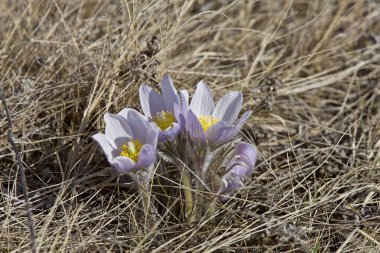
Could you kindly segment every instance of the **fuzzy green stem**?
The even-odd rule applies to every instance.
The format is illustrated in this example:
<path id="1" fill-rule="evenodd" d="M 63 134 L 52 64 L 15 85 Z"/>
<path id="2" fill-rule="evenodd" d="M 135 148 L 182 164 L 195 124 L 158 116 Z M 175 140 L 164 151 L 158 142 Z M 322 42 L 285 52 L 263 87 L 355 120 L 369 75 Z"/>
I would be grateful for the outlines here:
<path id="1" fill-rule="evenodd" d="M 204 204 L 204 199 L 202 194 L 201 193 L 203 189 L 203 186 L 200 180 L 204 183 L 205 182 L 204 163 L 204 158 L 200 159 L 194 163 L 195 167 L 195 173 L 197 173 L 199 177 L 197 178 L 195 187 L 196 191 L 195 194 L 195 198 L 193 210 L 190 220 L 192 222 L 196 221 L 198 217 L 197 217 L 201 212 L 200 208 L 201 209 L 203 208 Z"/>
<path id="2" fill-rule="evenodd" d="M 185 167 L 183 170 L 183 180 L 185 197 L 186 207 L 186 213 L 185 211 L 186 218 L 192 221 L 193 207 L 193 200 L 191 184 L 191 177 L 189 172 Z"/>
<path id="3" fill-rule="evenodd" d="M 143 207 L 145 215 L 145 227 L 146 231 L 148 231 L 150 227 L 151 228 L 154 223 L 152 217 L 151 203 L 151 199 L 150 192 L 147 185 L 141 185 L 143 184 L 139 185 L 139 194 L 143 204 Z"/>

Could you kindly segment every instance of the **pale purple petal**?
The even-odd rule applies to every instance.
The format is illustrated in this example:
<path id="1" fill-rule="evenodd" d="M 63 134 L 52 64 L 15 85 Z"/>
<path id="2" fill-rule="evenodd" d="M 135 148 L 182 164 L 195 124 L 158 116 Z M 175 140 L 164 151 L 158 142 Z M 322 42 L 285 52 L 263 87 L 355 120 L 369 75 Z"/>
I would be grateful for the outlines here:
<path id="1" fill-rule="evenodd" d="M 180 125 L 182 130 L 185 126 L 186 119 L 185 118 L 188 112 L 189 108 L 189 94 L 187 90 L 181 90 L 179 91 L 180 101 L 181 99 L 180 106 L 180 110 L 176 112 L 176 114 L 175 116 L 177 121 Z"/>
<path id="2" fill-rule="evenodd" d="M 108 161 L 110 162 L 111 161 L 118 155 L 119 155 L 120 151 L 117 151 L 119 150 L 113 148 L 109 143 L 105 135 L 105 134 L 98 133 L 98 134 L 93 135 L 92 137 L 101 147 L 106 156 Z"/>
<path id="3" fill-rule="evenodd" d="M 130 108 L 125 108 L 117 115 L 121 116 L 126 119 L 127 122 L 130 127 L 132 134 L 132 139 L 137 140 L 138 140 L 142 143 L 146 143 L 147 134 L 148 130 L 148 125 L 147 127 L 148 122 L 144 116 L 135 110 Z"/>
<path id="4" fill-rule="evenodd" d="M 149 144 L 153 146 L 154 147 L 156 147 L 158 142 L 158 131 L 159 129 L 155 123 L 151 122 L 147 122 L 147 126 L 146 139 L 145 144 Z"/>
<path id="5" fill-rule="evenodd" d="M 225 121 L 230 124 L 233 124 L 237 117 L 240 111 L 242 106 L 243 100 L 242 94 L 240 92 L 234 91 L 236 92 L 230 92 L 225 95 L 220 99 L 215 108 L 212 114 L 213 117 L 219 120 L 221 120 Z"/>
<path id="6" fill-rule="evenodd" d="M 158 138 L 158 142 L 163 142 L 169 140 L 170 140 L 176 137 L 181 129 L 181 125 L 178 123 L 173 123 L 173 126 L 169 128 L 168 129 L 163 131 L 159 129 Z"/>
<path id="7" fill-rule="evenodd" d="M 257 149 L 252 145 L 248 143 L 244 143 L 244 142 L 237 145 L 236 150 L 236 154 L 238 157 L 236 160 L 246 165 L 251 170 L 252 170 L 256 163 L 257 157 Z M 249 175 L 250 175 L 250 173 L 246 174 Z"/>
<path id="8" fill-rule="evenodd" d="M 236 147 L 234 154 L 234 156 L 228 164 L 227 166 L 227 170 L 228 170 L 227 174 L 231 174 L 232 173 L 241 177 L 242 181 L 244 177 L 248 177 L 251 176 L 255 166 L 257 159 L 257 149 L 251 144 L 244 142 L 240 142 Z"/>
<path id="9" fill-rule="evenodd" d="M 252 173 L 252 169 L 248 167 L 243 165 L 235 164 L 235 165 L 231 167 L 230 172 L 229 170 L 228 174 L 233 174 L 240 178 L 242 182 L 245 179 L 243 178 L 249 177 Z"/>
<path id="10" fill-rule="evenodd" d="M 234 131 L 237 129 L 235 129 L 236 127 L 234 125 L 233 127 L 225 128 L 221 135 L 218 138 L 218 139 L 213 142 L 214 145 L 218 145 L 223 144 L 230 141 L 236 137 L 238 135 L 239 131 Z"/>
<path id="11" fill-rule="evenodd" d="M 199 141 L 205 141 L 205 134 L 203 129 L 198 119 L 191 109 L 190 109 L 187 114 L 186 121 L 186 129 L 192 138 Z"/>
<path id="12" fill-rule="evenodd" d="M 221 143 L 222 142 L 229 137 L 229 135 L 233 129 L 234 127 L 227 124 L 226 122 L 222 121 L 218 121 L 218 122 L 211 126 L 206 132 L 206 137 L 207 141 L 210 145 L 217 144 Z"/>
<path id="13" fill-rule="evenodd" d="M 233 132 L 233 134 L 231 135 L 235 136 L 239 134 L 241 128 L 246 122 L 250 116 L 251 115 L 251 111 L 248 111 L 244 113 L 243 114 L 235 125 Z"/>
<path id="14" fill-rule="evenodd" d="M 157 140 L 158 130 L 156 124 L 149 122 L 142 114 L 135 110 L 130 108 L 124 108 L 118 115 L 126 119 L 130 126 L 132 134 L 133 139 L 138 139 L 140 142 L 148 144 L 155 146 L 157 145 Z"/>
<path id="15" fill-rule="evenodd" d="M 222 177 L 222 182 L 225 182 L 222 185 L 220 193 L 224 193 L 228 192 L 230 193 L 239 190 L 243 185 L 243 183 L 240 176 L 236 174 L 232 173 L 229 173 Z"/>
<path id="16" fill-rule="evenodd" d="M 172 80 L 169 75 L 164 75 L 164 76 L 161 83 L 161 90 L 164 103 L 167 111 L 174 113 L 180 109 L 179 97 L 175 88 L 174 87 Z"/>
<path id="17" fill-rule="evenodd" d="M 154 146 L 147 144 L 146 144 L 141 148 L 140 153 L 138 159 L 138 166 L 142 168 L 149 169 L 150 166 L 155 162 L 156 158 L 156 149 Z"/>
<path id="18" fill-rule="evenodd" d="M 251 113 L 250 111 L 246 111 L 239 120 L 234 126 L 231 130 L 231 128 L 224 132 L 222 136 L 221 135 L 216 143 L 213 144 L 220 144 L 225 143 L 232 140 L 234 138 L 239 134 L 241 128 L 249 117 Z"/>
<path id="19" fill-rule="evenodd" d="M 106 137 L 108 141 L 112 146 L 113 148 L 117 149 L 123 144 L 128 141 L 132 138 L 132 132 L 129 126 L 124 118 L 120 116 L 107 113 L 104 116 L 104 118 L 106 123 L 105 132 Z"/>
<path id="20" fill-rule="evenodd" d="M 144 84 L 140 86 L 139 93 L 141 106 L 145 116 L 151 118 L 157 114 L 157 113 L 162 111 L 165 110 L 165 105 L 161 94 L 160 94 L 150 87 L 145 84 Z"/>
<path id="21" fill-rule="evenodd" d="M 186 115 L 189 108 L 189 94 L 187 90 L 180 90 L 179 93 L 181 101 L 181 111 L 183 115 Z"/>
<path id="22" fill-rule="evenodd" d="M 178 115 L 177 119 L 178 123 L 180 126 L 180 130 L 179 132 L 183 130 L 185 128 L 186 122 L 185 115 L 186 117 L 187 113 L 186 114 L 182 114 L 182 113 Z"/>
<path id="23" fill-rule="evenodd" d="M 129 113 L 131 110 L 135 110 L 131 108 L 125 108 L 121 110 L 117 115 L 123 118 L 128 122 L 128 119 Z"/>
<path id="24" fill-rule="evenodd" d="M 231 194 L 240 189 L 243 185 L 244 180 L 252 175 L 257 158 L 257 152 L 256 148 L 252 145 L 248 143 L 242 142 L 237 145 L 236 148 L 233 159 L 228 163 L 227 168 L 227 173 L 221 178 L 222 184 L 219 189 L 218 192 L 222 201 L 227 200 Z"/>
<path id="25" fill-rule="evenodd" d="M 197 85 L 197 87 L 194 95 L 192 99 L 190 104 L 190 108 L 194 113 L 196 116 L 200 116 L 211 115 L 212 112 L 215 106 L 214 104 L 213 97 L 211 91 L 204 81 L 200 81 Z"/>
<path id="26" fill-rule="evenodd" d="M 118 171 L 119 173 L 123 173 L 127 174 L 134 170 L 138 169 L 139 168 L 138 164 L 134 162 L 134 161 L 127 157 L 121 156 L 119 156 L 112 160 L 111 163 Z"/>
<path id="27" fill-rule="evenodd" d="M 219 199 L 222 201 L 224 201 L 228 200 L 231 195 L 235 192 L 239 190 L 243 185 L 243 183 L 238 175 L 231 173 L 232 174 L 228 174 L 224 175 L 221 181 L 222 181 L 222 183 L 217 193 L 219 195 Z"/>

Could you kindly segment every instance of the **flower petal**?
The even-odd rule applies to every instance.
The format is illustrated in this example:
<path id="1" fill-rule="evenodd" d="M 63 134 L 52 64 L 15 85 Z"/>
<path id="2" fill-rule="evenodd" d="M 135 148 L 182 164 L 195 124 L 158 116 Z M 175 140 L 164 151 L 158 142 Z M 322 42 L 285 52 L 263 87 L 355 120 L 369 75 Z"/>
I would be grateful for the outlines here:
<path id="1" fill-rule="evenodd" d="M 156 149 L 154 146 L 147 144 L 146 144 L 141 148 L 140 153 L 138 159 L 138 163 L 139 167 L 143 168 L 148 169 L 153 165 L 156 159 Z"/>
<path id="2" fill-rule="evenodd" d="M 226 185 L 225 183 L 225 191 L 230 192 L 238 190 L 239 188 L 243 186 L 242 177 L 238 174 L 232 172 L 225 174 L 222 178 L 222 183 L 223 181 L 229 183 Z M 241 166 L 236 166 L 237 168 L 235 169 L 236 171 L 242 169 Z"/>
<path id="3" fill-rule="evenodd" d="M 157 114 L 157 112 L 159 112 L 163 110 L 165 110 L 165 105 L 161 94 L 160 94 L 150 87 L 145 84 L 144 84 L 140 86 L 139 93 L 141 106 L 145 116 L 151 118 Z"/>
<path id="4" fill-rule="evenodd" d="M 237 145 L 235 153 L 238 156 L 237 161 L 245 165 L 252 170 L 256 163 L 257 159 L 257 149 L 251 144 L 243 142 L 238 145 Z M 250 173 L 246 174 L 249 175 Z"/>
<path id="5" fill-rule="evenodd" d="M 243 183 L 240 177 L 237 175 L 233 173 L 228 173 L 222 177 L 221 184 L 217 194 L 221 195 L 219 197 L 219 198 L 221 201 L 225 201 L 229 199 L 229 198 L 232 194 L 240 189 L 243 185 Z"/>
<path id="6" fill-rule="evenodd" d="M 126 108 L 121 111 L 120 111 L 118 115 L 122 117 L 127 121 L 132 133 L 132 139 L 137 140 L 138 140 L 142 143 L 146 143 L 146 134 L 148 130 L 147 126 L 148 122 L 144 116 L 135 110 L 130 108 Z"/>
<path id="7" fill-rule="evenodd" d="M 197 116 L 211 115 L 212 112 L 215 106 L 214 104 L 213 97 L 211 91 L 204 81 L 200 81 L 197 85 L 197 87 L 194 95 L 192 99 L 190 104 L 190 108 L 194 113 Z"/>
<path id="8" fill-rule="evenodd" d="M 181 131 L 185 126 L 186 119 L 185 118 L 189 109 L 189 94 L 187 90 L 181 90 L 179 91 L 180 101 L 180 110 L 175 114 L 177 122 L 181 125 Z"/>
<path id="9" fill-rule="evenodd" d="M 181 129 L 181 124 L 177 123 L 173 123 L 173 126 L 164 131 L 163 131 L 159 129 L 158 138 L 158 142 L 163 142 L 175 138 Z"/>
<path id="10" fill-rule="evenodd" d="M 249 177 L 252 173 L 251 174 L 251 169 L 249 167 L 237 164 L 233 165 L 230 170 L 227 174 L 233 174 L 240 178 L 241 180 L 242 181 L 243 181 L 245 177 Z"/>
<path id="11" fill-rule="evenodd" d="M 189 94 L 187 90 L 180 90 L 179 93 L 181 101 L 181 111 L 183 115 L 186 115 L 189 108 Z"/>
<path id="12" fill-rule="evenodd" d="M 105 132 L 106 137 L 108 141 L 114 149 L 118 149 L 122 144 L 128 141 L 132 138 L 132 133 L 131 129 L 124 118 L 117 115 L 109 114 L 111 113 L 105 113 L 104 118 L 106 123 Z"/>
<path id="13" fill-rule="evenodd" d="M 243 114 L 235 125 L 233 132 L 233 134 L 231 135 L 235 136 L 239 134 L 241 128 L 246 122 L 250 116 L 251 115 L 251 111 L 247 111 L 244 113 Z"/>
<path id="14" fill-rule="evenodd" d="M 107 139 L 105 134 L 98 133 L 90 137 L 94 140 L 100 145 L 107 158 L 107 159 L 110 163 L 120 152 L 112 147 L 109 143 Z"/>
<path id="15" fill-rule="evenodd" d="M 232 124 L 236 119 L 240 111 L 242 106 L 243 100 L 242 94 L 240 92 L 234 91 L 236 92 L 230 92 L 225 95 L 220 99 L 215 108 L 212 114 L 213 117 L 219 120 L 221 120 L 225 121 L 230 124 Z"/>
<path id="16" fill-rule="evenodd" d="M 156 124 L 151 122 L 147 122 L 147 126 L 146 139 L 145 144 L 149 144 L 153 146 L 154 147 L 156 147 L 158 142 L 158 128 Z"/>
<path id="17" fill-rule="evenodd" d="M 186 121 L 185 123 L 186 129 L 189 133 L 190 136 L 196 140 L 201 141 L 205 141 L 206 138 L 205 135 L 204 131 L 198 119 L 191 109 L 190 109 L 187 114 Z"/>
<path id="18" fill-rule="evenodd" d="M 254 170 L 257 159 L 257 149 L 251 144 L 244 142 L 242 142 L 237 145 L 234 153 L 234 157 L 231 160 L 226 167 L 228 171 L 226 174 L 230 174 L 233 173 L 241 177 L 241 180 L 245 179 L 243 178 L 251 176 L 253 171 Z"/>
<path id="19" fill-rule="evenodd" d="M 115 158 L 111 163 L 117 170 L 120 173 L 128 174 L 128 173 L 139 168 L 138 164 L 134 162 L 134 161 L 127 157 L 121 156 L 119 156 Z"/>
<path id="20" fill-rule="evenodd" d="M 224 121 L 218 121 L 218 122 L 211 126 L 206 132 L 206 136 L 207 142 L 211 145 L 215 144 L 219 144 L 229 137 L 229 134 L 233 132 L 232 131 L 234 127 L 229 125 Z"/>
<path id="21" fill-rule="evenodd" d="M 147 120 L 142 114 L 135 110 L 131 108 L 124 108 L 118 115 L 126 119 L 126 120 L 129 124 L 132 133 L 132 137 L 134 140 L 138 139 L 141 143 L 153 145 L 155 147 L 157 144 L 157 140 L 158 130 L 157 125 L 153 123 L 148 121 Z"/>
<path id="22" fill-rule="evenodd" d="M 167 111 L 171 112 L 175 113 L 174 112 L 179 110 L 179 97 L 175 88 L 174 87 L 172 80 L 169 75 L 164 75 L 164 76 L 161 83 L 161 89 L 163 101 L 165 105 Z"/>

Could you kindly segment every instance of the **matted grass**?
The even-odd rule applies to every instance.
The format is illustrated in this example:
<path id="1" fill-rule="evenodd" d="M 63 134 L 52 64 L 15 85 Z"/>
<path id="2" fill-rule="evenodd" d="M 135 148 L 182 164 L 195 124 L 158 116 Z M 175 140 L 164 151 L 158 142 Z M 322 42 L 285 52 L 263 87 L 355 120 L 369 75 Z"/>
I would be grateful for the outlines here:
<path id="1" fill-rule="evenodd" d="M 134 1 L 68 0 L 24 1 L 0 1 L 0 84 L 10 110 L 15 141 L 23 156 L 39 252 L 279 252 L 380 252 L 380 5 L 375 1 L 241 1 L 174 1 Z M 177 88 L 193 90 L 198 80 L 204 79 L 212 88 L 218 98 L 228 90 L 242 90 L 244 97 L 243 110 L 253 109 L 254 113 L 242 133 L 246 139 L 256 144 L 260 153 L 257 169 L 245 188 L 226 204 L 220 206 L 215 216 L 202 219 L 194 224 L 182 220 L 178 210 L 179 197 L 161 211 L 156 224 L 149 232 L 143 230 L 144 218 L 136 192 L 127 185 L 118 183 L 117 176 L 107 162 L 99 147 L 89 137 L 105 127 L 102 115 L 106 112 L 116 113 L 124 107 L 138 107 L 138 86 L 145 82 L 155 86 L 165 72 L 170 74 Z M 0 252 L 26 252 L 31 250 L 28 222 L 14 153 L 7 139 L 7 121 L 1 104 L 0 131 Z"/>

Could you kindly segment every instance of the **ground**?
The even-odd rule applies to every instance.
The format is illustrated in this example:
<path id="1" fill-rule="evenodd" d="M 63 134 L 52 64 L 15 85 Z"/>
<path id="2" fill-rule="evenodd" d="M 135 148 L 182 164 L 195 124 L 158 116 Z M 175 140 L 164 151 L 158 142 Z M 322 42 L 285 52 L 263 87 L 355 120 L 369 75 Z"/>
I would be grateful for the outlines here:
<path id="1" fill-rule="evenodd" d="M 55 0 L 37 1 L 0 1 L 0 90 L 9 109 L 14 142 L 22 157 L 34 225 L 28 222 L 20 167 L 8 137 L 8 120 L 1 102 L 0 131 L 0 252 L 25 252 L 31 250 L 30 227 L 35 233 L 35 243 L 39 252 L 346 252 L 380 252 L 380 4 L 376 1 L 308 1 L 304 0 L 284 1 L 200 0 L 178 1 L 172 0 L 148 1 Z M 228 91 L 239 90 L 244 94 L 243 111 L 252 110 L 253 114 L 242 132 L 245 140 L 254 143 L 259 151 L 259 159 L 253 176 L 231 200 L 219 206 L 213 217 L 190 223 L 179 216 L 176 205 L 168 206 L 156 226 L 147 232 L 143 227 L 145 218 L 141 213 L 141 204 L 134 189 L 119 180 L 98 146 L 88 137 L 104 129 L 103 114 L 107 112 L 116 113 L 127 106 L 139 109 L 138 88 L 143 82 L 156 86 L 164 74 L 170 74 L 177 88 L 193 91 L 197 82 L 203 79 L 212 89 L 217 99 Z"/>

